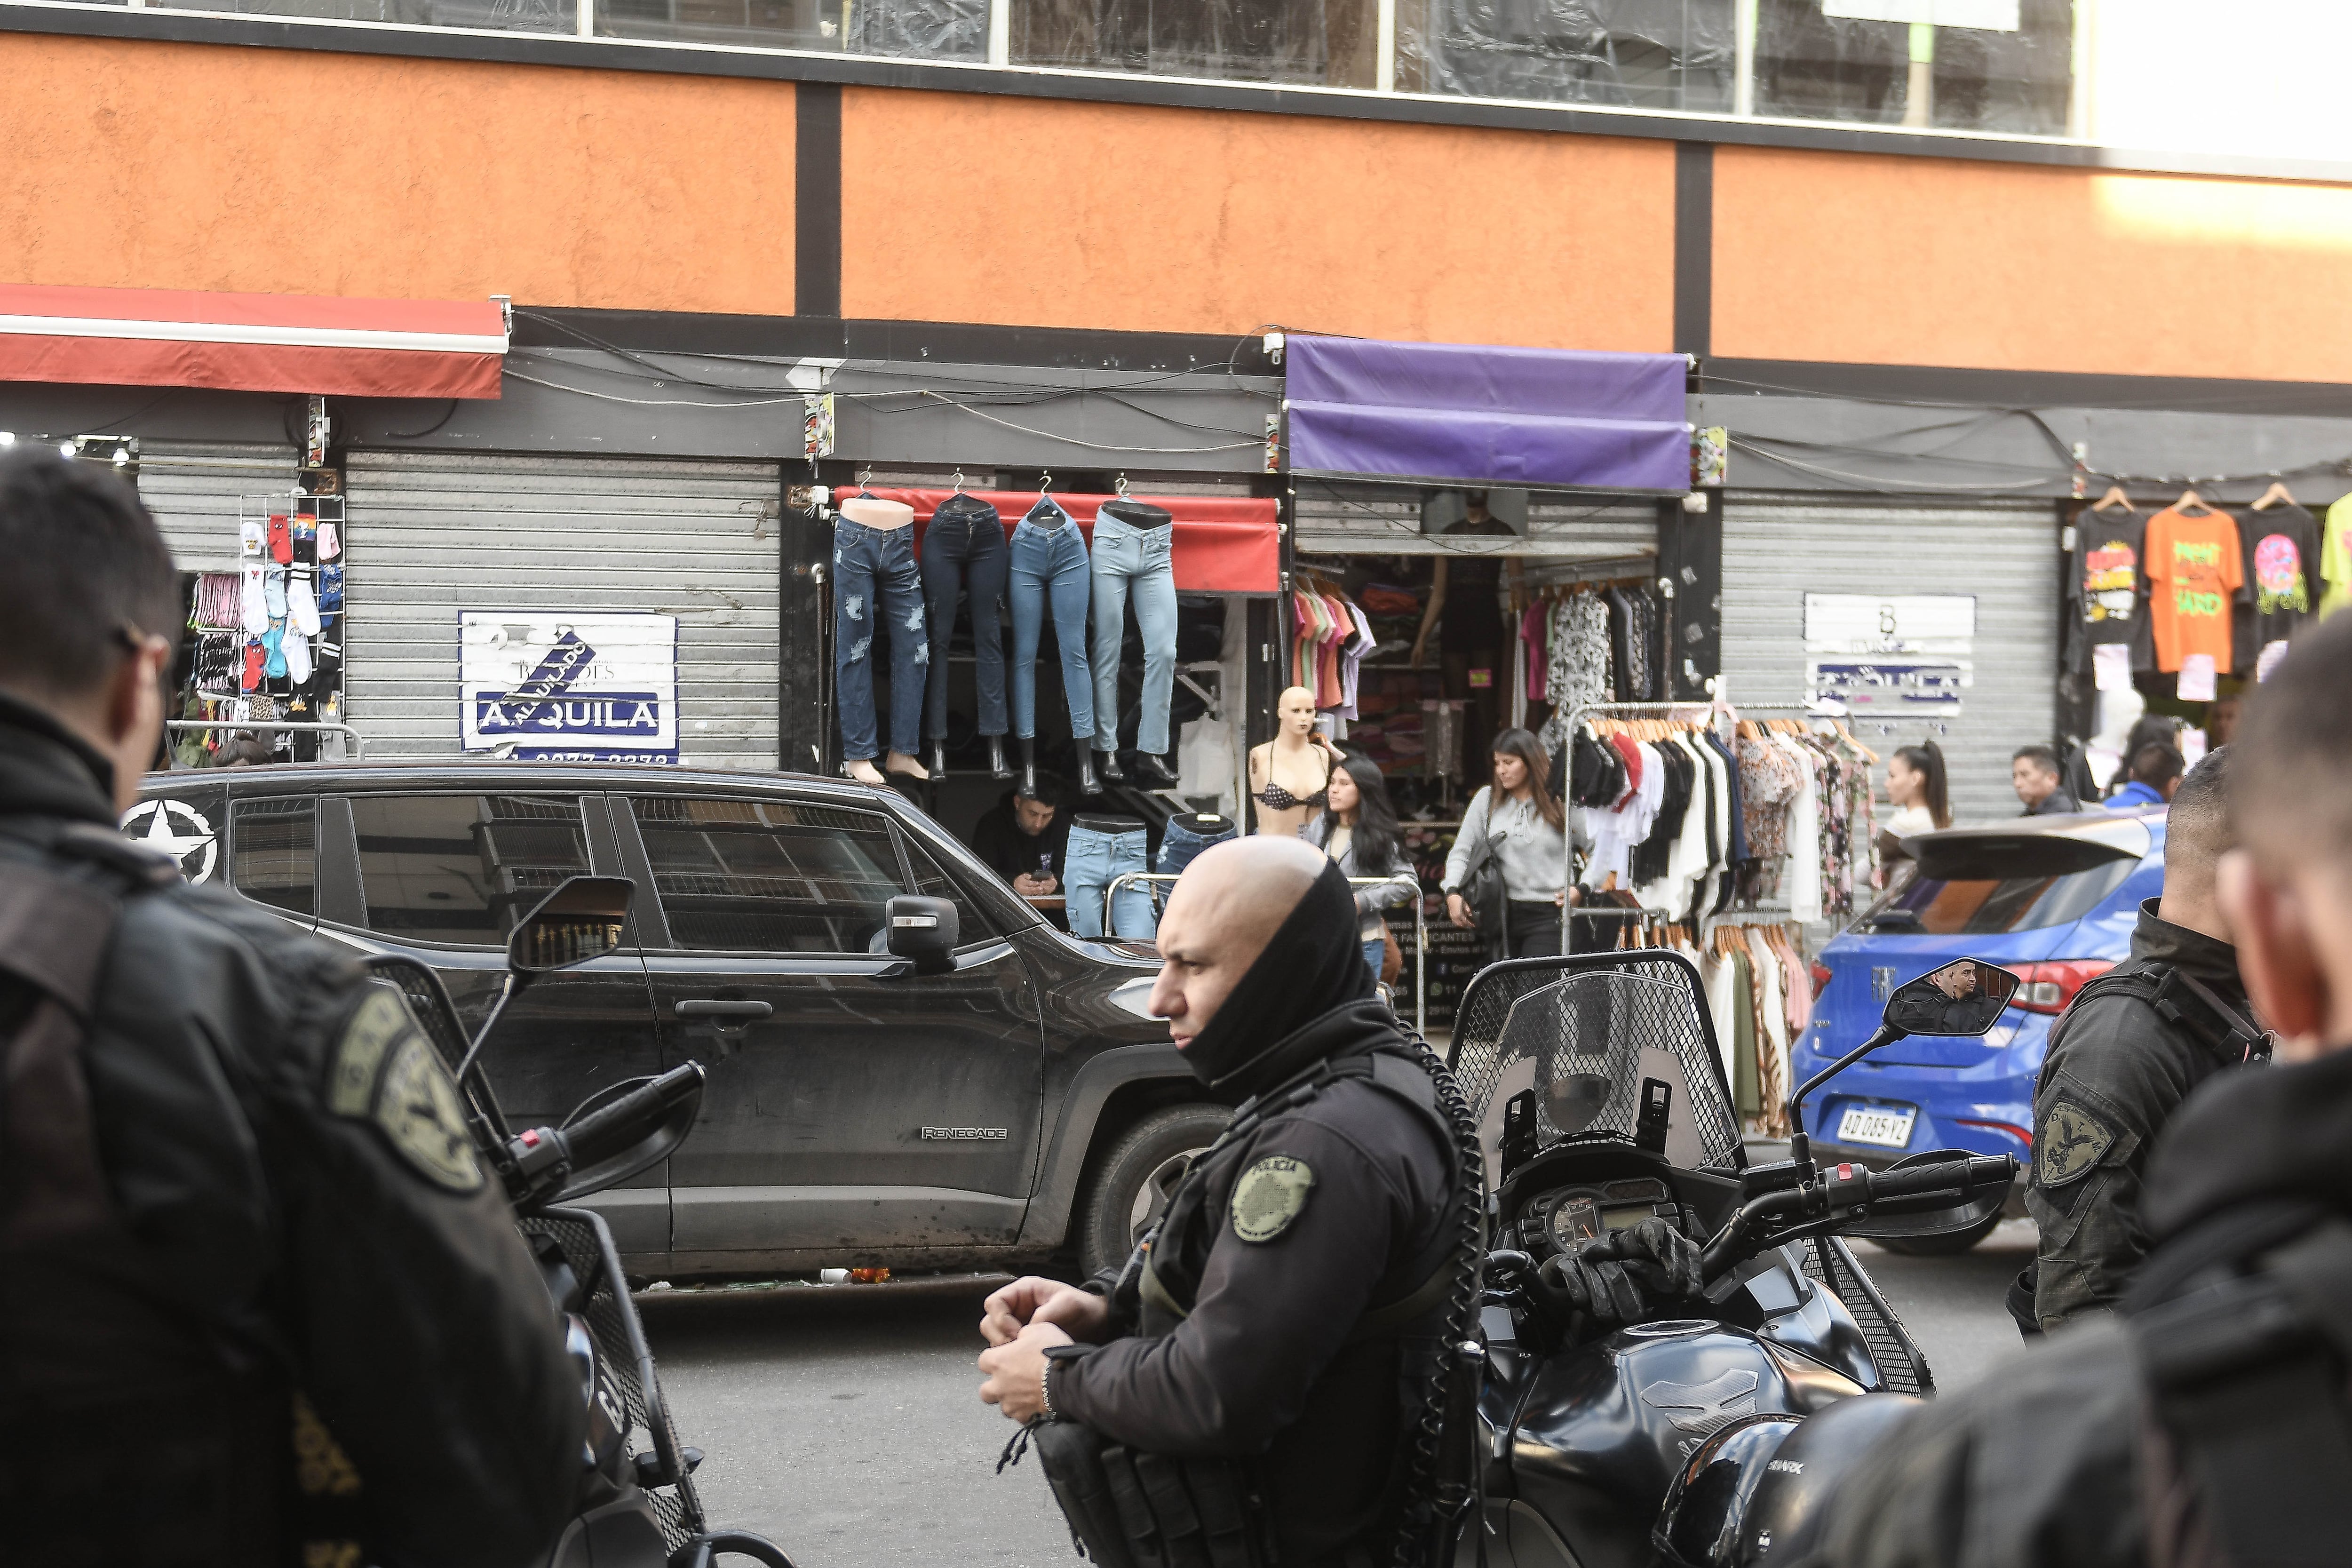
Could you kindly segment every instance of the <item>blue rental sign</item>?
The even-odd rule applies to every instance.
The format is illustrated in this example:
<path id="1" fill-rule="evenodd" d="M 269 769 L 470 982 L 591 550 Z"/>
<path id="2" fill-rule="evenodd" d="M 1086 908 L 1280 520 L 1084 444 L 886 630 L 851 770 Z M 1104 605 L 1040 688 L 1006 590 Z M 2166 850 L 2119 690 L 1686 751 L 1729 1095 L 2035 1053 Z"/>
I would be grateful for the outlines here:
<path id="1" fill-rule="evenodd" d="M 653 614 L 466 611 L 459 616 L 463 748 L 523 760 L 677 762 L 676 617 Z"/>

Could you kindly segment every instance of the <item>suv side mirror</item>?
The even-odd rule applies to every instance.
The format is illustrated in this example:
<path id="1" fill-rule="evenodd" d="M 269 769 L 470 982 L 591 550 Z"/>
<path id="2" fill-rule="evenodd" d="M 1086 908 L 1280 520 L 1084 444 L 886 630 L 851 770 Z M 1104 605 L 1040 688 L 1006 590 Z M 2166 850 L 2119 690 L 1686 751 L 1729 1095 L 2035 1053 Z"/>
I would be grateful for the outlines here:
<path id="1" fill-rule="evenodd" d="M 509 966 L 518 979 L 532 978 L 586 962 L 618 948 L 635 890 L 632 881 L 620 878 L 575 876 L 562 882 L 519 921 L 509 942 Z"/>
<path id="2" fill-rule="evenodd" d="M 1882 1018 L 1886 1027 L 1913 1036 L 1947 1037 L 1983 1036 L 1992 1028 L 2021 984 L 2018 974 L 1983 961 L 1963 958 L 1946 964 L 1894 990 Z"/>
<path id="3" fill-rule="evenodd" d="M 899 895 L 889 900 L 886 907 L 885 931 L 887 951 L 892 955 L 909 960 L 918 974 L 937 974 L 954 970 L 954 952 L 960 940 L 959 917 L 955 905 L 948 900 L 913 895 Z"/>

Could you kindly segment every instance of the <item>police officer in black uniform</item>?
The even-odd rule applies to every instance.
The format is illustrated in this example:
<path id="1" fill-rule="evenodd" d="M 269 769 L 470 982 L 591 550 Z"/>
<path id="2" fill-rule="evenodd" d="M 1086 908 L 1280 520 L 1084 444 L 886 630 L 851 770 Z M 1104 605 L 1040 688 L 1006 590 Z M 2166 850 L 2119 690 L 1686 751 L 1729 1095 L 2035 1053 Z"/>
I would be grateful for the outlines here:
<path id="1" fill-rule="evenodd" d="M 2219 1075 L 2191 1094 L 2149 1159 L 2142 1215 L 2155 1247 L 2135 1272 L 2114 1316 L 2076 1326 L 1910 1416 L 1828 1492 L 1813 1534 L 1776 1543 L 1769 1568 L 2139 1568 L 2143 1564 L 2275 1564 L 2343 1562 L 2352 1530 L 2352 616 L 2315 627 L 2252 695 L 2230 752 L 2229 816 L 2240 846 L 2221 859 L 2219 895 L 2253 1003 L 2277 1034 L 2276 1064 L 2264 1071 Z"/>
<path id="2" fill-rule="evenodd" d="M 2141 1210 L 2143 1172 L 2157 1137 L 2192 1089 L 2210 1076 L 2267 1052 L 2268 1043 L 2254 1025 L 2215 889 L 2218 864 L 2231 846 L 2226 799 L 2229 752 L 2210 752 L 2181 781 L 2168 816 L 2162 897 L 2143 903 L 2127 961 L 2086 984 L 2054 1027 L 2034 1100 L 2035 1151 L 2025 1201 L 2041 1231 L 2038 1255 L 2011 1291 L 2011 1310 L 2028 1336 L 2114 1304 L 2151 1242 Z"/>
<path id="3" fill-rule="evenodd" d="M 583 1399 L 551 1302 L 500 1193 L 474 1160 L 449 1080 L 401 1002 L 345 956 L 225 892 L 182 883 L 178 864 L 125 842 L 115 826 L 159 745 L 164 679 L 185 609 L 168 551 L 137 498 L 106 469 L 21 452 L 0 461 L 0 554 L 10 573 L 10 612 L 0 619 L 0 1426 L 11 1437 L 0 1475 L 0 1563 L 46 1564 L 520 1563 L 543 1554 L 570 1514 L 582 1473 Z"/>
<path id="4" fill-rule="evenodd" d="M 1032 1277 L 995 1292 L 986 1304 L 983 1397 L 1023 1422 L 1050 1411 L 1139 1455 L 1244 1461 L 1285 1568 L 1387 1561 L 1398 1522 L 1389 1510 L 1409 1419 L 1407 1358 L 1442 1316 L 1465 1228 L 1476 1247 L 1475 1133 L 1442 1115 L 1432 1076 L 1372 989 L 1360 950 L 1351 889 L 1324 858 L 1294 839 L 1248 838 L 1210 847 L 1175 886 L 1157 936 L 1164 964 L 1151 1000 L 1194 1073 L 1213 1090 L 1245 1100 L 1234 1126 L 1181 1182 L 1152 1241 L 1129 1265 L 1081 1289 Z"/>

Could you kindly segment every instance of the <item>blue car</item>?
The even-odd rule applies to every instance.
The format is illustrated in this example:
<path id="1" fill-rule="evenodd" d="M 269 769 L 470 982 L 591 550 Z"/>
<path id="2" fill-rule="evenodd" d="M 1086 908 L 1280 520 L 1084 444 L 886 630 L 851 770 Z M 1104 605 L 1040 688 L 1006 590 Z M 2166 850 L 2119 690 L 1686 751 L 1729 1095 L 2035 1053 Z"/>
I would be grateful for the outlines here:
<path id="1" fill-rule="evenodd" d="M 1872 1035 L 1892 988 L 1958 957 L 1983 958 L 2017 973 L 2024 984 L 1999 1023 L 1983 1037 L 1910 1037 L 1896 1041 L 1841 1076 L 1803 1111 L 1815 1155 L 1878 1168 L 1910 1152 L 1947 1148 L 2032 1159 L 2032 1092 L 2056 1017 L 2084 983 L 2126 957 L 2140 903 L 2161 894 L 2165 820 L 2161 810 L 2025 818 L 1994 826 L 1949 829 L 1909 840 L 1916 862 L 1851 927 L 1826 944 L 1811 969 L 1816 991 L 1811 1024 L 1790 1051 L 1793 1080 L 1800 1083 Z M 2000 1217 L 1976 1231 L 1904 1249 L 1958 1251 L 1974 1246 Z"/>

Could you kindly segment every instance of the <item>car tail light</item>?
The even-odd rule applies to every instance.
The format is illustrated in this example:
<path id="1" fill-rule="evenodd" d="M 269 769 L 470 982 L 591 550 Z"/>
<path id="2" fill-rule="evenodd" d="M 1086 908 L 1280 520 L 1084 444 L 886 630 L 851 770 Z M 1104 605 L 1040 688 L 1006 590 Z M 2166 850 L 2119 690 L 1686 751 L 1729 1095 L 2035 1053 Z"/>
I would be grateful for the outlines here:
<path id="1" fill-rule="evenodd" d="M 1833 972 L 1817 959 L 1810 963 L 1810 973 L 1812 984 L 1812 995 L 1817 1001 L 1833 977 Z"/>
<path id="2" fill-rule="evenodd" d="M 2023 963 L 2013 966 L 2021 983 L 2011 1005 L 2029 1012 L 2053 1015 L 2063 1012 L 2084 984 L 2115 967 L 2112 960 L 2076 960 Z"/>

